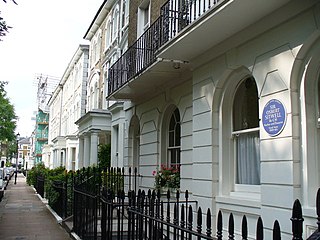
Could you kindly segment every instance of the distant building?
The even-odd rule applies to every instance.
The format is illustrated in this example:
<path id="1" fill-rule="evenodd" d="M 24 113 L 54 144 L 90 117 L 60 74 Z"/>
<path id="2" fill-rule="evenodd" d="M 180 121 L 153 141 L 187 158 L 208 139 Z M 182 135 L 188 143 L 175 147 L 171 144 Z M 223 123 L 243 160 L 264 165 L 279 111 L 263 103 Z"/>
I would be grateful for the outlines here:
<path id="1" fill-rule="evenodd" d="M 29 169 L 33 167 L 34 165 L 34 160 L 32 156 L 32 144 L 33 138 L 31 137 L 26 137 L 24 138 L 20 138 L 18 141 L 18 164 L 25 169 Z"/>
<path id="2" fill-rule="evenodd" d="M 48 139 L 49 119 L 49 112 L 46 112 L 40 109 L 39 108 L 37 114 L 36 119 L 35 138 L 35 154 L 34 152 L 35 160 L 35 164 L 42 162 L 42 149 L 44 145 L 48 143 Z"/>
<path id="3" fill-rule="evenodd" d="M 63 165 L 68 170 L 75 170 L 79 168 L 78 153 L 79 149 L 78 148 L 79 143 L 78 136 L 78 128 L 75 121 L 85 114 L 85 103 L 88 72 L 89 46 L 80 44 L 67 67 L 57 87 L 54 91 L 48 103 L 48 106 L 50 110 L 50 117 L 49 146 L 46 146 L 43 152 L 46 156 L 46 161 L 50 168 L 55 168 Z"/>

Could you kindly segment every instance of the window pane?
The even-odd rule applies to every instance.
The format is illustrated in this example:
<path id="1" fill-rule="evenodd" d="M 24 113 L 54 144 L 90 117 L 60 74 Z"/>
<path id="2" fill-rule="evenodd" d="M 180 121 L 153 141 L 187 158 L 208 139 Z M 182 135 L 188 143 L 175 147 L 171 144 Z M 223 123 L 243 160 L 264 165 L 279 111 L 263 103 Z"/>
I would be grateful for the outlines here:
<path id="1" fill-rule="evenodd" d="M 175 146 L 180 146 L 181 136 L 181 128 L 180 123 L 177 123 L 175 129 Z"/>
<path id="2" fill-rule="evenodd" d="M 237 131 L 247 129 L 254 128 L 259 126 L 258 101 L 258 94 L 256 84 L 254 78 L 248 78 L 240 84 L 235 95 L 233 106 L 233 131 Z"/>
<path id="3" fill-rule="evenodd" d="M 168 134 L 168 165 L 172 165 L 171 166 L 175 165 L 180 164 L 180 149 L 181 135 L 180 116 L 179 110 L 176 108 L 174 112 L 172 114 L 170 118 Z"/>
<path id="4" fill-rule="evenodd" d="M 173 131 L 169 131 L 169 147 L 173 147 L 174 145 L 174 132 Z"/>
<path id="5" fill-rule="evenodd" d="M 241 184 L 260 185 L 260 152 L 259 145 L 260 141 L 259 136 L 259 131 L 255 131 L 255 128 L 259 127 L 258 98 L 258 93 L 256 84 L 254 78 L 248 78 L 240 84 L 235 95 L 233 106 L 233 131 L 238 131 L 235 133 L 236 171 L 236 183 Z M 242 134 L 241 130 L 252 130 L 249 132 L 247 131 Z"/>
<path id="6" fill-rule="evenodd" d="M 174 115 L 172 115 L 170 121 L 169 127 L 169 131 L 174 131 L 176 122 L 175 119 Z"/>
<path id="7" fill-rule="evenodd" d="M 252 132 L 250 133 L 245 133 L 240 135 L 236 137 L 237 153 L 237 178 L 236 183 L 241 184 L 245 184 L 260 185 L 260 160 L 259 141 L 260 143 L 259 136 L 259 132 Z"/>

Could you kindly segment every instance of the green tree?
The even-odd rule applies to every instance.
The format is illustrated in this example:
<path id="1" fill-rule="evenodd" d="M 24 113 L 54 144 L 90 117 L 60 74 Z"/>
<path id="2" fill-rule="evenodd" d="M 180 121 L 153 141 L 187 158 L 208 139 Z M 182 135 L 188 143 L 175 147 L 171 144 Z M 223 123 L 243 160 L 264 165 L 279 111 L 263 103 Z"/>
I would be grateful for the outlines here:
<path id="1" fill-rule="evenodd" d="M 7 93 L 4 87 L 7 83 L 7 82 L 0 81 L 0 142 L 5 141 L 12 141 L 16 140 L 15 132 L 17 116 L 15 115 L 15 111 L 14 107 L 10 102 L 9 98 L 7 97 Z"/>
<path id="2" fill-rule="evenodd" d="M 99 144 L 98 154 L 99 166 L 101 169 L 105 169 L 111 166 L 111 144 Z"/>

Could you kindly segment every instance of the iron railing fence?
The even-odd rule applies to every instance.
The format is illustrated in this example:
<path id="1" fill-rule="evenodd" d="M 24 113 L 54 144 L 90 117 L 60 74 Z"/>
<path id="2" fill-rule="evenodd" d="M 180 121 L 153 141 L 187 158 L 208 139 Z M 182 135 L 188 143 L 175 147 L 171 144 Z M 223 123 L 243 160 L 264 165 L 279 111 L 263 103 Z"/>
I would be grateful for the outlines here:
<path id="1" fill-rule="evenodd" d="M 74 218 L 75 232 L 83 239 L 130 239 L 134 240 L 153 239 L 161 240 L 204 239 L 211 240 L 236 239 L 234 218 L 232 213 L 229 215 L 228 226 L 223 226 L 222 213 L 218 211 L 216 233 L 213 232 L 212 225 L 212 216 L 209 208 L 204 214 L 201 208 L 196 203 L 189 200 L 188 195 L 188 191 L 186 191 L 184 200 L 181 200 L 178 191 L 174 199 L 170 199 L 170 191 L 164 199 L 159 191 L 148 191 L 146 195 L 145 190 L 130 191 L 126 194 L 124 191 L 120 191 L 116 194 L 110 189 L 105 189 L 101 192 L 101 196 L 93 196 L 75 189 L 75 200 L 80 208 L 75 213 Z M 291 220 L 292 224 L 292 239 L 299 240 L 303 240 L 303 218 L 301 205 L 298 199 L 293 204 Z M 320 239 L 320 188 L 317 193 L 317 209 L 318 229 L 307 240 Z M 256 235 L 255 237 L 250 236 L 250 239 L 265 240 L 263 222 L 259 216 L 255 229 Z M 281 231 L 279 222 L 275 220 L 273 228 L 272 240 L 281 240 Z M 242 221 L 241 239 L 249 239 L 248 232 L 247 218 L 244 215 Z M 101 214 L 98 214 L 97 200 L 101 202 Z"/>
<path id="2" fill-rule="evenodd" d="M 58 180 L 56 180 L 51 182 L 52 191 L 55 196 L 54 198 L 49 198 L 49 205 L 61 218 L 65 218 L 66 206 L 67 203 L 66 198 L 66 189 L 63 182 Z"/>
<path id="3" fill-rule="evenodd" d="M 97 239 L 98 235 L 98 211 L 99 207 L 98 202 L 98 195 L 88 193 L 83 191 L 83 188 L 78 189 L 76 185 L 74 188 L 74 199 L 73 222 L 73 231 L 82 239 Z"/>
<path id="4" fill-rule="evenodd" d="M 43 198 L 44 198 L 45 188 L 45 177 L 41 175 L 37 175 L 36 178 L 36 183 L 34 187 L 35 187 L 37 193 Z"/>
<path id="5" fill-rule="evenodd" d="M 75 174 L 74 181 L 73 221 L 73 229 L 76 234 L 83 239 L 99 239 L 102 233 L 103 226 L 107 226 L 101 223 L 105 220 L 107 206 L 109 206 L 109 212 L 108 217 L 110 214 L 110 207 L 111 205 L 113 210 L 116 206 L 114 204 L 110 205 L 110 201 L 106 206 L 106 199 L 111 199 L 105 197 L 107 192 L 117 192 L 118 194 L 123 193 L 126 188 L 130 191 L 138 187 L 138 178 L 141 177 L 134 168 L 133 173 L 131 168 L 128 169 L 126 174 L 124 168 L 108 168 L 103 170 L 96 168 L 92 168 L 90 169 L 85 169 L 79 170 L 79 172 Z M 117 197 L 118 201 L 121 198 Z"/>
<path id="6" fill-rule="evenodd" d="M 108 74 L 108 96 L 112 95 L 112 94 L 126 84 L 132 79 L 136 77 L 144 71 L 156 61 L 159 49 L 172 39 L 176 37 L 180 32 L 206 13 L 227 0 L 168 0 L 161 8 L 159 17 L 128 49 L 110 68 Z"/>
<path id="7" fill-rule="evenodd" d="M 52 208 L 62 217 L 68 216 L 65 210 L 68 204 L 65 192 L 72 189 L 73 194 L 72 203 L 68 206 L 73 208 L 73 231 L 83 239 L 189 239 L 235 239 L 234 220 L 232 212 L 229 216 L 228 226 L 223 226 L 222 213 L 218 211 L 216 233 L 213 232 L 211 220 L 212 216 L 209 208 L 204 214 L 196 202 L 190 201 L 188 191 L 185 192 L 184 200 L 180 198 L 180 194 L 178 191 L 172 199 L 169 190 L 166 195 L 158 191 L 146 191 L 137 189 L 138 176 L 136 168 L 133 175 L 130 168 L 126 174 L 124 169 L 109 168 L 103 171 L 91 168 L 81 170 L 65 182 L 53 182 L 62 200 L 57 201 L 57 206 Z M 296 200 L 293 205 L 291 221 L 292 225 L 292 235 L 294 240 L 302 240 L 303 228 L 303 216 L 300 201 Z M 320 239 L 320 188 L 317 193 L 316 208 L 318 229 L 307 240 Z M 256 233 L 256 239 L 264 239 L 263 221 L 260 217 L 257 222 Z M 44 198 L 44 177 L 37 175 L 36 190 Z M 249 239 L 247 221 L 246 216 L 243 216 L 241 233 L 242 239 Z M 281 239 L 281 231 L 279 222 L 275 220 L 273 230 L 273 240 Z"/>
<path id="8" fill-rule="evenodd" d="M 149 236 L 144 230 L 144 226 L 150 227 L 151 221 L 146 222 L 142 222 L 140 217 L 136 214 L 135 210 L 144 208 L 143 213 L 155 212 L 155 210 L 159 205 L 155 206 L 155 195 L 157 194 L 158 199 L 162 199 L 170 206 L 176 205 L 180 206 L 184 204 L 187 206 L 196 205 L 197 202 L 189 200 L 187 190 L 185 200 L 181 201 L 179 191 L 174 198 L 170 200 L 170 191 L 163 195 L 158 191 L 151 191 L 150 189 L 146 195 L 144 191 L 138 190 L 136 197 L 134 189 L 126 193 L 124 191 L 120 191 L 116 194 L 110 189 L 103 191 L 100 199 L 102 208 L 101 212 L 101 239 L 155 239 L 147 237 Z M 170 208 L 167 216 L 171 215 Z M 143 204 L 141 201 L 142 197 L 144 199 Z M 155 213 L 155 217 L 160 216 Z M 142 232 L 145 232 L 142 238 Z M 164 210 L 168 212 L 168 209 Z M 140 221 L 136 220 L 140 218 Z"/>
<path id="9" fill-rule="evenodd" d="M 74 176 L 72 172 L 69 174 L 65 175 L 65 177 L 64 181 L 56 180 L 52 181 L 51 184 L 52 191 L 53 191 L 55 196 L 53 199 L 49 199 L 49 204 L 54 211 L 63 219 L 70 217 L 73 213 L 73 198 Z"/>

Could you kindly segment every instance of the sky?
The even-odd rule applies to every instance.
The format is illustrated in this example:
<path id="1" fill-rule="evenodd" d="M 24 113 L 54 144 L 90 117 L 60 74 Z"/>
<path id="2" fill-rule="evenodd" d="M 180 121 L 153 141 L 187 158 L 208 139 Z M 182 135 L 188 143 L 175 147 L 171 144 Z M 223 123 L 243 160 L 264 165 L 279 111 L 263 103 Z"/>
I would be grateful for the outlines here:
<path id="1" fill-rule="evenodd" d="M 52 1 L 36 0 L 16 0 L 18 6 L 9 0 L 5 3 L 0 0 L 0 16 L 3 17 L 7 24 L 12 27 L 7 35 L 0 42 L 0 81 L 7 81 L 8 83 L 5 88 L 11 103 L 14 105 L 16 114 L 18 117 L 16 133 L 23 137 L 30 136 L 35 127 L 34 112 L 37 111 L 37 76 L 41 75 L 61 79 L 62 76 L 76 50 L 80 44 L 89 43 L 83 37 L 88 29 L 103 0 L 56 0 Z"/>

